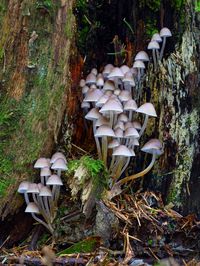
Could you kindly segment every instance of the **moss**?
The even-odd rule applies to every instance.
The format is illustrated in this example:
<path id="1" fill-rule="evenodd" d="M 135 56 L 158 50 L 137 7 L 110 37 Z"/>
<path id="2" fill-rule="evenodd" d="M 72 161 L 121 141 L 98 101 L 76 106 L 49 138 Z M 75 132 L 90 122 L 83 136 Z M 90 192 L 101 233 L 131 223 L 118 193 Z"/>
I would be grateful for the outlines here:
<path id="1" fill-rule="evenodd" d="M 200 0 L 196 0 L 195 3 L 195 12 L 200 12 Z"/>
<path id="2" fill-rule="evenodd" d="M 97 188 L 101 188 L 107 186 L 108 174 L 105 168 L 104 163 L 100 160 L 96 160 L 88 156 L 84 156 L 79 159 L 80 160 L 75 160 L 69 161 L 68 167 L 69 171 L 69 173 L 72 173 L 76 171 L 80 165 L 84 165 L 82 166 L 87 170 L 88 174 L 88 176 L 92 178 L 94 187 Z"/>
<path id="3" fill-rule="evenodd" d="M 145 25 L 145 30 L 146 34 L 148 37 L 152 37 L 153 34 L 158 32 L 157 23 L 156 19 L 148 18 L 146 18 Z"/>
<path id="4" fill-rule="evenodd" d="M 74 30 L 75 20 L 72 10 L 69 10 L 67 14 L 67 19 L 65 25 L 65 32 L 66 38 L 72 38 L 73 34 L 74 34 Z"/>

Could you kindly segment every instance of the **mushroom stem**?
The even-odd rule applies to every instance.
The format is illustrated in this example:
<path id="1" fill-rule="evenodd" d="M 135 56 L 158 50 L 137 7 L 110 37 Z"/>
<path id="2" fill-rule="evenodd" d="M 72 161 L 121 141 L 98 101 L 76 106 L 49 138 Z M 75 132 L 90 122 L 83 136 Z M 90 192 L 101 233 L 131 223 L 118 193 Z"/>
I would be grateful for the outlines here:
<path id="1" fill-rule="evenodd" d="M 132 118 L 133 110 L 129 110 L 129 121 L 132 121 Z"/>
<path id="2" fill-rule="evenodd" d="M 113 166 L 114 166 L 115 161 L 115 157 L 116 156 L 112 155 L 112 158 L 109 169 L 109 173 L 113 172 L 112 171 Z"/>
<path id="3" fill-rule="evenodd" d="M 110 113 L 110 127 L 112 128 L 114 120 L 114 115 L 113 111 L 108 112 Z"/>
<path id="4" fill-rule="evenodd" d="M 160 55 L 160 59 L 161 61 L 163 56 L 166 43 L 166 37 L 163 37 L 163 41 L 161 50 Z"/>
<path id="5" fill-rule="evenodd" d="M 31 213 L 32 217 L 38 222 L 44 226 L 48 229 L 48 232 L 49 230 L 51 234 L 53 234 L 53 230 L 54 231 L 51 225 L 50 224 L 46 224 L 44 221 L 39 218 L 33 213 Z"/>
<path id="6" fill-rule="evenodd" d="M 120 156 L 119 163 L 118 163 L 115 177 L 116 181 L 120 176 L 120 174 L 124 163 L 122 162 L 124 162 L 124 158 Z"/>
<path id="7" fill-rule="evenodd" d="M 117 185 L 121 185 L 128 182 L 136 179 L 143 176 L 151 170 L 153 166 L 156 159 L 156 154 L 153 154 L 152 159 L 148 167 L 142 171 L 138 173 L 124 178 L 120 180 L 115 184 Z"/>
<path id="8" fill-rule="evenodd" d="M 129 156 L 125 164 L 120 173 L 119 178 L 121 176 L 128 166 L 130 161 L 130 157 Z"/>
<path id="9" fill-rule="evenodd" d="M 107 167 L 107 136 L 103 136 L 102 139 L 102 146 L 103 160 L 106 167 Z"/>
<path id="10" fill-rule="evenodd" d="M 140 138 L 141 137 L 145 130 L 147 125 L 149 116 L 146 114 L 145 117 L 145 119 L 141 129 L 139 133 Z"/>
<path id="11" fill-rule="evenodd" d="M 157 67 L 156 54 L 155 49 L 153 49 L 152 52 L 154 65 L 154 69 L 158 68 Z"/>
<path id="12" fill-rule="evenodd" d="M 97 146 L 98 157 L 101 161 L 102 159 L 102 155 L 100 143 L 98 137 L 97 137 L 93 137 L 95 138 L 96 148 Z M 94 136 L 95 136 L 96 131 L 95 122 L 94 120 L 93 123 L 93 132 Z"/>
<path id="13" fill-rule="evenodd" d="M 60 178 L 61 174 L 61 169 L 57 169 L 57 174 Z"/>
<path id="14" fill-rule="evenodd" d="M 25 201 L 27 205 L 31 202 L 30 201 L 29 198 L 28 193 L 25 192 L 24 195 Z"/>

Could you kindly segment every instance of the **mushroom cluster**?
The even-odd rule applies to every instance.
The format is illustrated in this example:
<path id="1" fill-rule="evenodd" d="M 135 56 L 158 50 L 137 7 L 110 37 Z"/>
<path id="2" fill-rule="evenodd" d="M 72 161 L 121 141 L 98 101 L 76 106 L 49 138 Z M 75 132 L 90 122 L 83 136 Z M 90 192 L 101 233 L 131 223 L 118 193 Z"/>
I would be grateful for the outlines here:
<path id="1" fill-rule="evenodd" d="M 34 219 L 45 226 L 52 234 L 54 230 L 53 226 L 53 222 L 56 216 L 57 210 L 57 205 L 60 193 L 60 188 L 63 184 L 61 178 L 61 172 L 67 170 L 67 162 L 64 154 L 60 152 L 56 152 L 51 159 L 47 158 L 39 158 L 33 167 L 40 170 L 40 183 L 32 183 L 28 181 L 24 181 L 20 183 L 18 190 L 19 193 L 24 194 L 24 196 L 27 206 L 25 210 L 26 213 L 30 213 Z"/>
<path id="2" fill-rule="evenodd" d="M 171 31 L 167 28 L 165 27 L 160 30 L 160 33 L 154 33 L 149 44 L 148 45 L 148 50 L 152 50 L 152 54 L 154 66 L 155 70 L 157 68 L 158 62 L 162 60 L 166 43 L 166 40 L 167 38 L 172 36 Z M 161 50 L 160 51 L 160 46 L 161 42 L 162 44 Z"/>
<path id="3" fill-rule="evenodd" d="M 120 67 L 115 67 L 111 64 L 106 65 L 101 73 L 97 73 L 97 69 L 93 68 L 85 80 L 83 78 L 80 82 L 80 87 L 82 88 L 83 100 L 81 106 L 85 114 L 85 119 L 92 121 L 94 138 L 96 143 L 98 155 L 99 159 L 103 160 L 106 167 L 113 178 L 115 183 L 122 175 L 126 169 L 129 163 L 131 158 L 135 156 L 135 150 L 136 146 L 139 146 L 139 141 L 145 130 L 148 122 L 149 117 L 157 117 L 155 109 L 152 103 L 148 102 L 143 104 L 139 107 L 134 99 L 135 89 L 135 79 L 139 81 L 144 72 L 142 65 L 148 61 L 148 56 L 144 51 L 140 51 L 136 56 L 133 68 L 129 68 L 126 64 Z M 159 150 L 162 150 L 162 144 L 158 145 L 159 140 L 156 140 Z M 143 124 L 140 123 L 140 116 L 143 117 Z"/>

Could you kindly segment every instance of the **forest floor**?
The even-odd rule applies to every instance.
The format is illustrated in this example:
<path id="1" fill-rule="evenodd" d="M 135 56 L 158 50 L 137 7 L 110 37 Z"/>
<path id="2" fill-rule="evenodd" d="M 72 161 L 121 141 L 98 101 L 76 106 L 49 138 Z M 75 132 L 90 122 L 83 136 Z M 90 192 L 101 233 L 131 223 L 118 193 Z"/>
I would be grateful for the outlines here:
<path id="1" fill-rule="evenodd" d="M 43 237 L 43 241 L 38 248 L 41 251 L 31 251 L 28 246 L 26 241 L 17 247 L 10 249 L 6 249 L 3 244 L 0 248 L 1 252 L 0 260 L 2 264 L 15 265 L 130 265 L 134 266 L 147 265 L 186 265 L 191 266 L 196 265 L 200 265 L 200 256 L 199 252 L 200 248 L 200 223 L 193 214 L 184 217 L 172 209 L 172 205 L 164 206 L 160 195 L 157 195 L 151 192 L 139 192 L 134 195 L 126 194 L 121 195 L 111 202 L 104 203 L 105 208 L 110 210 L 118 220 L 118 225 L 113 226 L 111 235 L 109 245 L 105 245 L 105 241 L 100 237 L 96 236 L 88 236 L 77 244 L 69 245 L 63 250 L 64 245 L 60 244 L 66 241 L 61 233 L 57 242 L 50 237 L 46 237 L 45 242 Z"/>

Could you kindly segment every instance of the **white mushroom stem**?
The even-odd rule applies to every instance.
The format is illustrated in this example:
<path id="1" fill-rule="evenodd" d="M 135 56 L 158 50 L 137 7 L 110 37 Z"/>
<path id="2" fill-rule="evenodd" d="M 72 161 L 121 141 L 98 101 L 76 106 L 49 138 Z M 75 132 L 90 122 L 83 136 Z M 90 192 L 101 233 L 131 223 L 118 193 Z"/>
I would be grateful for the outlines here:
<path id="1" fill-rule="evenodd" d="M 160 60 L 162 60 L 163 56 L 166 43 L 166 37 L 163 37 L 163 41 L 161 50 L 160 55 Z"/>
<path id="2" fill-rule="evenodd" d="M 118 163 L 115 177 L 116 181 L 120 176 L 120 175 L 124 162 L 124 157 L 120 156 L 119 163 Z"/>
<path id="3" fill-rule="evenodd" d="M 41 178 L 41 182 L 44 186 L 45 184 L 45 180 L 44 176 L 39 177 Z"/>
<path id="4" fill-rule="evenodd" d="M 44 201 L 44 205 L 48 216 L 49 221 L 51 221 L 51 216 L 50 209 L 48 201 L 48 197 L 47 196 L 43 196 Z"/>
<path id="5" fill-rule="evenodd" d="M 157 61 L 158 63 L 160 59 L 160 55 L 158 49 L 156 49 L 156 55 Z"/>
<path id="6" fill-rule="evenodd" d="M 38 222 L 44 226 L 49 230 L 51 234 L 53 234 L 53 230 L 54 231 L 51 225 L 50 224 L 46 224 L 44 221 L 39 218 L 33 213 L 31 213 L 32 217 Z"/>
<path id="7" fill-rule="evenodd" d="M 120 186 L 128 182 L 136 179 L 143 176 L 149 172 L 152 168 L 155 162 L 156 158 L 156 154 L 153 154 L 152 159 L 148 167 L 142 171 L 138 173 L 124 178 L 120 180 L 115 184 Z"/>
<path id="8" fill-rule="evenodd" d="M 40 197 L 37 193 L 37 200 L 38 204 L 37 202 L 40 211 L 42 215 L 47 222 L 49 221 L 48 214 L 43 201 L 42 197 Z M 36 202 L 34 198 L 34 195 L 33 198 L 35 202 Z"/>
<path id="9" fill-rule="evenodd" d="M 132 121 L 133 110 L 129 110 L 129 121 Z"/>
<path id="10" fill-rule="evenodd" d="M 29 197 L 27 192 L 25 192 L 24 195 L 25 201 L 27 205 L 30 203 Z"/>
<path id="11" fill-rule="evenodd" d="M 98 137 L 95 137 L 96 129 L 95 125 L 95 121 L 93 121 L 93 132 L 94 136 L 97 149 L 98 155 L 98 157 L 101 161 L 102 159 L 102 155 L 100 143 Z"/>
<path id="12" fill-rule="evenodd" d="M 155 49 L 153 49 L 152 52 L 153 58 L 154 66 L 155 70 L 157 67 L 156 54 Z"/>
<path id="13" fill-rule="evenodd" d="M 141 137 L 145 130 L 148 122 L 149 117 L 150 116 L 146 114 L 145 117 L 145 119 L 141 129 L 139 133 L 140 138 Z"/>
<path id="14" fill-rule="evenodd" d="M 130 161 L 131 156 L 130 158 L 129 156 L 125 164 L 120 173 L 119 177 L 121 177 L 121 176 L 128 166 Z"/>
<path id="15" fill-rule="evenodd" d="M 57 174 L 60 178 L 61 176 L 61 172 L 62 170 L 61 169 L 57 169 Z"/>
<path id="16" fill-rule="evenodd" d="M 103 160 L 106 168 L 107 166 L 107 136 L 103 136 L 102 139 L 102 148 Z"/>
<path id="17" fill-rule="evenodd" d="M 110 116 L 110 127 L 112 128 L 113 127 L 114 119 L 114 112 L 112 111 L 109 112 Z"/>
<path id="18" fill-rule="evenodd" d="M 116 156 L 112 155 L 112 158 L 109 169 L 109 173 L 111 173 L 115 162 L 115 157 Z"/>

